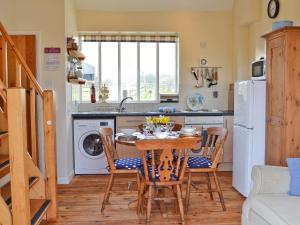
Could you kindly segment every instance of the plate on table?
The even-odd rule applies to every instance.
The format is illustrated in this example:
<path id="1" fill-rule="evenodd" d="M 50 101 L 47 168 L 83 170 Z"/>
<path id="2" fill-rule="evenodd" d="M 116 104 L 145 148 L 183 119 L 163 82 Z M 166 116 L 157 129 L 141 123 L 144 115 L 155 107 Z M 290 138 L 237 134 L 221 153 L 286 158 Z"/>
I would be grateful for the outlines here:
<path id="1" fill-rule="evenodd" d="M 123 133 L 120 133 L 116 134 L 117 139 L 120 141 L 134 141 L 138 139 L 138 137 L 134 135 L 127 135 Z"/>
<path id="2" fill-rule="evenodd" d="M 187 101 L 187 105 L 189 109 L 193 111 L 197 111 L 202 109 L 204 104 L 204 99 L 203 95 L 202 95 L 198 93 L 188 96 Z"/>

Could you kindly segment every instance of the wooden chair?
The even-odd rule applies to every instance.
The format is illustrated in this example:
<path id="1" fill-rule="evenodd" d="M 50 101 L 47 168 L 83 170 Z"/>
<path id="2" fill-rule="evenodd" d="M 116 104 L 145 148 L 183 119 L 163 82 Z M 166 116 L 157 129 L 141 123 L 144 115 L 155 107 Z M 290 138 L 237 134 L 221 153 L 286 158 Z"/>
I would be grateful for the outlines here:
<path id="1" fill-rule="evenodd" d="M 101 128 L 100 131 L 100 136 L 103 142 L 104 149 L 107 159 L 109 167 L 110 173 L 110 178 L 106 188 L 106 190 L 102 204 L 101 212 L 102 214 L 104 210 L 107 203 L 108 203 L 115 176 L 115 175 L 120 174 L 135 174 L 136 176 L 138 188 L 139 191 L 140 181 L 140 172 L 139 168 L 142 167 L 142 159 L 140 158 L 124 158 L 118 159 L 117 153 L 115 148 L 115 144 L 113 138 L 113 132 L 111 128 Z"/>
<path id="2" fill-rule="evenodd" d="M 180 131 L 182 127 L 182 125 L 181 124 L 177 124 L 177 123 L 173 126 L 175 127 L 171 130 L 174 131 Z M 143 124 L 139 124 L 141 125 L 138 125 L 139 131 L 142 132 L 143 132 Z"/>
<path id="3" fill-rule="evenodd" d="M 190 138 L 173 139 L 165 140 L 140 140 L 136 142 L 137 149 L 143 151 L 143 171 L 142 169 L 143 179 L 140 188 L 138 200 L 138 210 L 142 208 L 145 191 L 148 191 L 147 210 L 146 217 L 148 225 L 150 223 L 150 219 L 152 199 L 156 200 L 171 199 L 177 200 L 180 212 L 181 221 L 184 225 L 184 209 L 182 201 L 181 184 L 183 183 L 186 166 L 189 157 L 190 149 L 194 148 L 199 145 L 201 138 L 190 137 Z M 159 196 L 157 195 L 158 191 L 156 190 L 168 187 L 173 189 L 173 196 L 169 197 Z M 147 159 L 147 151 L 150 151 L 152 156 L 150 162 Z M 173 151 L 175 148 L 177 152 L 177 157 L 174 157 Z"/>
<path id="4" fill-rule="evenodd" d="M 188 180 L 186 193 L 185 212 L 187 213 L 188 208 L 189 204 L 190 193 L 193 179 L 192 178 L 192 173 L 204 173 L 207 179 L 208 191 L 210 195 L 211 200 L 213 200 L 213 192 L 218 192 L 219 197 L 222 205 L 223 211 L 226 211 L 226 209 L 222 192 L 217 174 L 217 168 L 222 155 L 222 149 L 227 137 L 228 132 L 226 128 L 219 127 L 207 128 L 207 139 L 202 141 L 205 142 L 205 146 L 203 148 L 203 156 L 199 157 L 190 157 L 187 163 Z M 212 172 L 216 186 L 216 190 L 212 190 L 211 185 L 210 178 L 209 174 Z"/>

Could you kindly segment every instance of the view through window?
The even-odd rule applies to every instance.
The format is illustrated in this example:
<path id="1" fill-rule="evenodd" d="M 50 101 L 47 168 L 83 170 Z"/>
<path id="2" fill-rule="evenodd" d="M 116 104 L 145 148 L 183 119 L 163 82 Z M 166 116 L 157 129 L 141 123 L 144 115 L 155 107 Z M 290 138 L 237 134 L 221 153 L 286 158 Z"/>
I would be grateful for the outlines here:
<path id="1" fill-rule="evenodd" d="M 90 102 L 90 88 L 93 83 L 96 89 L 97 99 L 99 94 L 100 87 L 104 84 L 109 87 L 110 92 L 108 102 L 116 102 L 122 99 L 122 94 L 124 90 L 137 102 L 155 102 L 159 99 L 159 94 L 177 94 L 178 90 L 178 42 L 145 42 L 133 41 L 129 42 L 125 41 L 83 41 L 81 44 L 81 50 L 86 57 L 82 64 L 83 70 L 83 78 L 87 80 L 86 84 L 79 87 L 79 89 L 73 91 L 73 99 L 76 98 L 81 102 Z"/>

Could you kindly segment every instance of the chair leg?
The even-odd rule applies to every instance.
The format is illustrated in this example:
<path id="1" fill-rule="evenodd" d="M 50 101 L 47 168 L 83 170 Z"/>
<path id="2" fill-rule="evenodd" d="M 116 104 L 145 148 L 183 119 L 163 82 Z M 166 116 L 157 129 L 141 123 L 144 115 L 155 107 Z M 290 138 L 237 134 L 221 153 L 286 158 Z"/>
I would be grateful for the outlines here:
<path id="1" fill-rule="evenodd" d="M 213 200 L 213 195 L 212 191 L 210 178 L 209 173 L 205 173 L 206 175 L 207 180 L 208 190 L 210 195 L 210 199 Z"/>
<path id="2" fill-rule="evenodd" d="M 148 193 L 148 197 L 147 208 L 146 219 L 147 225 L 151 224 L 150 223 L 151 205 L 152 207 L 152 189 L 153 189 L 151 185 L 149 185 Z"/>
<path id="3" fill-rule="evenodd" d="M 176 185 L 177 192 L 177 196 L 178 204 L 180 212 L 180 216 L 182 225 L 185 225 L 184 218 L 184 209 L 182 199 L 182 195 L 181 190 L 179 185 Z"/>
<path id="4" fill-rule="evenodd" d="M 174 204 L 175 213 L 178 214 L 178 209 L 179 211 L 178 204 L 178 200 L 177 202 L 175 199 Z M 172 186 L 172 191 L 173 189 L 174 198 L 175 196 L 177 200 L 177 191 L 176 186 Z"/>
<path id="5" fill-rule="evenodd" d="M 108 185 L 107 186 L 103 201 L 102 203 L 101 212 L 102 213 L 104 212 L 105 206 L 108 202 L 109 200 L 110 194 L 112 187 L 114 178 L 114 174 L 112 173 L 111 173 Z"/>
<path id="6" fill-rule="evenodd" d="M 192 173 L 190 172 L 188 172 L 188 178 L 187 187 L 185 199 L 185 213 L 187 214 L 188 209 L 189 205 L 190 192 L 192 180 Z"/>
<path id="7" fill-rule="evenodd" d="M 220 185 L 220 183 L 216 172 L 214 171 L 213 173 L 217 189 L 219 195 L 220 201 L 222 205 L 223 211 L 226 211 L 226 208 L 222 192 Z"/>
<path id="8" fill-rule="evenodd" d="M 140 175 L 137 171 L 137 185 L 138 191 L 140 188 L 141 182 Z"/>
<path id="9" fill-rule="evenodd" d="M 142 210 L 143 204 L 144 186 L 145 188 L 144 182 L 141 182 L 139 186 L 141 187 L 139 187 L 138 196 L 137 209 L 137 213 L 139 216 Z"/>

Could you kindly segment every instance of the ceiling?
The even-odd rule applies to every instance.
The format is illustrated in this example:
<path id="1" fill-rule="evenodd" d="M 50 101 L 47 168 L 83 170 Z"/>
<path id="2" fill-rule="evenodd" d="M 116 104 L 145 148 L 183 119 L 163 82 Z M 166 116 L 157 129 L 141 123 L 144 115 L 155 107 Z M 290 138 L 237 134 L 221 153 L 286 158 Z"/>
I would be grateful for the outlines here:
<path id="1" fill-rule="evenodd" d="M 77 8 L 83 10 L 90 10 L 113 11 L 176 11 L 180 10 L 189 11 L 217 11 L 232 10 L 234 0 L 75 0 Z"/>

